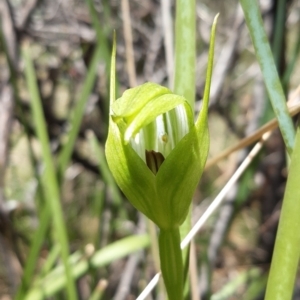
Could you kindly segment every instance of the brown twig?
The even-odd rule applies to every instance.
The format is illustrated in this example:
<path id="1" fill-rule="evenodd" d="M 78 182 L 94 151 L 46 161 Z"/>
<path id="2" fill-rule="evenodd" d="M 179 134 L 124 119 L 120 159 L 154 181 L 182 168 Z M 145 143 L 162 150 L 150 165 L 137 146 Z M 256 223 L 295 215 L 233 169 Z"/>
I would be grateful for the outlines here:
<path id="1" fill-rule="evenodd" d="M 264 133 L 271 131 L 278 127 L 278 122 L 276 118 L 273 119 L 260 128 L 254 132 L 254 133 L 243 139 L 235 145 L 226 149 L 216 156 L 208 161 L 205 167 L 205 169 L 207 169 L 214 165 L 218 162 L 232 153 L 236 151 L 246 147 L 254 143 L 255 142 L 260 140 Z M 296 100 L 297 97 L 300 93 L 300 87 L 299 85 L 296 91 L 295 91 L 288 102 L 288 110 L 289 112 L 292 117 L 296 115 L 300 112 L 300 102 Z"/>

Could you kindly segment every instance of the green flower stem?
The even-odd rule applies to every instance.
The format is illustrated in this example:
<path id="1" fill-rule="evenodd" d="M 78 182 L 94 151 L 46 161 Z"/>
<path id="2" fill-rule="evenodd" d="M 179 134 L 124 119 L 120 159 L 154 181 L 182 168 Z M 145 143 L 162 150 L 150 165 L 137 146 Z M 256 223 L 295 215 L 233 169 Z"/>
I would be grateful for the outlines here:
<path id="1" fill-rule="evenodd" d="M 300 127 L 298 127 L 296 138 L 295 147 L 292 155 L 288 179 L 282 207 L 278 230 L 276 238 L 275 246 L 270 270 L 265 298 L 267 300 L 288 300 L 292 299 L 295 279 L 299 262 L 300 248 L 300 234 L 299 230 L 300 226 L 300 191 L 299 187 L 300 177 Z"/>
<path id="2" fill-rule="evenodd" d="M 175 229 L 165 230 L 161 230 L 159 236 L 159 248 L 160 256 L 161 270 L 164 281 L 169 299 L 176 300 L 183 300 L 183 267 L 182 254 L 180 246 L 180 237 L 179 228 Z"/>

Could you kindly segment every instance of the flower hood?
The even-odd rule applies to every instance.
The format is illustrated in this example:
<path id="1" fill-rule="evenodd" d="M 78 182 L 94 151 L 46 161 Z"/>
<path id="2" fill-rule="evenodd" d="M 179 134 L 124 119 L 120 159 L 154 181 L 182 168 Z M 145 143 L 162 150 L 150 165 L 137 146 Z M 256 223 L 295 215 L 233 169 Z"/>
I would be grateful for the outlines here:
<path id="1" fill-rule="evenodd" d="M 106 145 L 106 155 L 109 167 L 118 185 L 131 203 L 161 228 L 168 229 L 181 225 L 187 214 L 194 192 L 199 181 L 206 161 L 209 147 L 209 139 L 207 123 L 207 103 L 204 103 L 196 123 L 193 122 L 193 116 L 191 108 L 186 99 L 173 93 L 168 89 L 157 84 L 148 82 L 140 86 L 127 90 L 119 100 L 111 101 L 108 139 Z M 172 130 L 178 133 L 178 124 L 188 130 L 181 137 L 175 136 L 171 140 L 177 139 L 173 146 L 164 153 L 157 151 L 160 149 L 147 149 L 145 140 L 152 140 L 152 145 L 157 145 L 156 141 L 166 137 L 160 135 L 157 131 L 149 129 L 149 126 L 159 127 L 157 124 L 161 116 L 166 117 L 167 113 L 175 115 L 169 117 L 168 129 L 177 126 Z M 142 153 L 143 149 L 163 154 L 163 158 L 155 175 L 146 162 L 146 154 Z M 133 148 L 137 148 L 135 138 L 139 135 L 139 152 Z M 173 112 L 177 106 L 180 113 Z M 151 145 L 151 141 L 147 143 Z"/>

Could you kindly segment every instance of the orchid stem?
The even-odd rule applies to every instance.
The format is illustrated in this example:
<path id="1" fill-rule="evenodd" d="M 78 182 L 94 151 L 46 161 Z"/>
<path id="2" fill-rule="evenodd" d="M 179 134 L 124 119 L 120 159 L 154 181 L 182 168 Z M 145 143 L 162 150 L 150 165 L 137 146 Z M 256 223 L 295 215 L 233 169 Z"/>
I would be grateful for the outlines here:
<path id="1" fill-rule="evenodd" d="M 178 228 L 167 230 L 160 230 L 159 239 L 160 260 L 161 264 L 161 270 L 167 292 L 169 299 L 176 300 L 183 300 L 183 266 L 182 255 L 180 245 L 180 239 L 179 226 Z"/>

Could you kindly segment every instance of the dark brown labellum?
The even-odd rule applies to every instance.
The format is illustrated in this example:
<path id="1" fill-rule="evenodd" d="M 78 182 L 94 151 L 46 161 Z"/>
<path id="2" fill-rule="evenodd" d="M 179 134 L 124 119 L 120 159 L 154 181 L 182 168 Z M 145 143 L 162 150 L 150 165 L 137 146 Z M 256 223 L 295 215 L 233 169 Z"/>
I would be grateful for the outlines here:
<path id="1" fill-rule="evenodd" d="M 156 175 L 159 169 L 159 168 L 164 161 L 165 159 L 163 155 L 159 152 L 153 151 L 155 150 L 149 150 L 151 151 L 146 150 L 146 161 L 147 165 L 152 172 Z"/>

